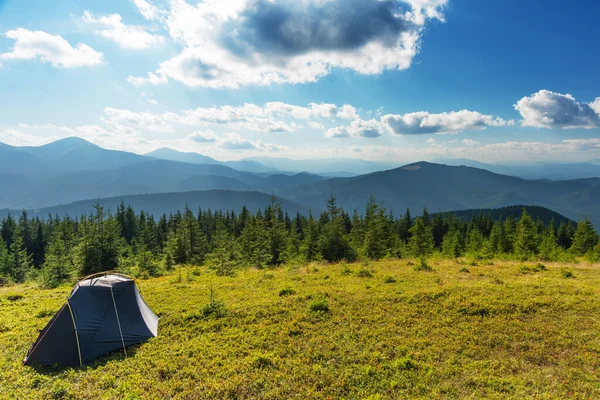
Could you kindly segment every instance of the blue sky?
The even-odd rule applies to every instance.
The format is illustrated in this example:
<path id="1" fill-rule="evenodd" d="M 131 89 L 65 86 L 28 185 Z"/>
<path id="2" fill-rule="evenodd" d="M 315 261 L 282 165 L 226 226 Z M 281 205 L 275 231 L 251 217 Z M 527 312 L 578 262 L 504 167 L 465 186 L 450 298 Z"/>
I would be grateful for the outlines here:
<path id="1" fill-rule="evenodd" d="M 66 136 L 79 136 L 105 147 L 144 153 L 163 146 L 206 154 L 219 159 L 237 159 L 254 155 L 295 158 L 348 157 L 397 162 L 462 157 L 491 162 L 512 161 L 583 161 L 600 159 L 600 53 L 598 48 L 600 4 L 594 1 L 518 0 L 489 1 L 469 0 L 232 0 L 228 1 L 156 0 L 81 1 L 0 0 L 0 109 L 0 141 L 15 145 L 38 145 Z"/>

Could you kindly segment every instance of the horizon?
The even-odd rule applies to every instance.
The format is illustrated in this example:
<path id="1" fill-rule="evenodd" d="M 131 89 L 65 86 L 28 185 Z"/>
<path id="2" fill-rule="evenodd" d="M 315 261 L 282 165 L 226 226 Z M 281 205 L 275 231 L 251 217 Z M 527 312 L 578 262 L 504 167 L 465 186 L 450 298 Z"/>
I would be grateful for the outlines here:
<path id="1" fill-rule="evenodd" d="M 558 1 L 523 4 L 514 0 L 484 4 L 466 0 L 331 0 L 327 2 L 305 0 L 303 8 L 288 0 L 268 2 L 240 0 L 225 7 L 215 0 L 108 1 L 100 5 L 89 0 L 74 5 L 62 0 L 49 5 L 37 0 L 38 8 L 12 0 L 4 0 L 0 12 L 0 89 L 11 94 L 0 99 L 6 116 L 0 125 L 0 142 L 15 146 L 40 145 L 74 135 L 106 148 L 145 154 L 162 147 L 201 154 L 223 161 L 265 156 L 290 159 L 349 158 L 400 164 L 444 158 L 463 158 L 488 163 L 588 162 L 600 160 L 600 84 L 596 83 L 600 57 L 587 49 L 593 48 L 600 29 L 594 23 L 594 10 L 600 10 L 597 2 L 585 1 L 572 8 Z M 309 30 L 293 21 L 313 22 Z M 346 1 L 352 7 L 337 7 Z"/>
<path id="2" fill-rule="evenodd" d="M 557 160 L 542 160 L 538 161 L 524 160 L 509 160 L 505 162 L 488 162 L 477 160 L 476 158 L 448 157 L 442 157 L 430 159 L 416 159 L 412 161 L 397 162 L 382 160 L 370 160 L 357 157 L 335 157 L 340 160 L 357 161 L 376 163 L 383 165 L 390 166 L 402 167 L 423 162 L 443 165 L 447 161 L 462 161 L 483 164 L 481 168 L 485 169 L 485 165 L 494 166 L 514 166 L 516 167 L 539 166 L 555 164 L 590 164 L 600 166 L 600 159 L 594 159 L 587 161 L 572 162 Z M 171 147 L 160 147 L 148 152 L 139 152 L 115 149 L 110 149 L 94 143 L 84 138 L 76 136 L 67 136 L 69 137 L 59 138 L 44 144 L 30 145 L 13 145 L 6 143 L 0 142 L 2 144 L 17 148 L 22 147 L 26 148 L 31 147 L 43 147 L 55 143 L 66 141 L 70 139 L 79 139 L 105 150 L 117 151 L 121 151 L 142 156 L 161 158 L 153 156 L 152 153 L 162 150 L 169 150 L 177 153 L 189 155 L 198 155 L 211 158 L 217 162 L 224 163 L 230 161 L 255 161 L 259 163 L 261 158 L 275 160 L 287 160 L 300 162 L 305 161 L 313 161 L 316 159 L 306 158 L 280 157 L 276 155 L 252 156 L 236 159 L 228 160 L 224 160 L 211 157 L 196 151 L 187 151 L 177 150 Z M 478 168 L 477 166 L 464 165 L 464 166 Z M 304 172 L 314 174 L 313 172 L 303 171 L 298 172 L 300 173 Z M 452 164 L 451 166 L 459 166 L 459 164 Z"/>

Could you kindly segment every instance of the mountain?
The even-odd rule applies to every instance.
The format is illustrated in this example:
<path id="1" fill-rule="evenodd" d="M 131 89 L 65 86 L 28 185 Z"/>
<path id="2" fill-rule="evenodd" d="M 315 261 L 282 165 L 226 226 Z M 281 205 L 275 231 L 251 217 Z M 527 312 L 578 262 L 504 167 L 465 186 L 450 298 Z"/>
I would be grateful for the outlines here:
<path id="1" fill-rule="evenodd" d="M 213 158 L 196 153 L 192 152 L 180 152 L 170 148 L 160 148 L 145 155 L 147 156 L 159 159 L 189 163 L 198 164 L 212 164 L 210 165 L 220 164 L 220 162 L 213 159 Z"/>
<path id="2" fill-rule="evenodd" d="M 277 194 L 301 186 L 323 180 L 320 176 L 307 174 L 262 176 L 248 172 L 240 171 L 221 165 L 194 164 L 164 160 L 150 159 L 148 161 L 118 168 L 90 171 L 78 171 L 60 174 L 35 181 L 25 181 L 19 177 L 6 178 L 5 189 L 0 194 L 0 208 L 43 208 L 58 204 L 67 204 L 80 200 L 128 195 L 205 190 L 251 190 Z"/>
<path id="3" fill-rule="evenodd" d="M 196 164 L 223 165 L 242 171 L 251 172 L 256 172 L 260 173 L 273 171 L 273 169 L 254 161 L 247 160 L 233 161 L 218 161 L 210 157 L 193 152 L 182 152 L 169 148 L 161 148 L 147 154 L 146 156 L 164 160 L 176 161 L 181 162 Z"/>
<path id="4" fill-rule="evenodd" d="M 16 147 L 0 143 L 0 172 L 5 175 L 21 176 L 36 177 L 42 175 L 46 176 L 54 171 L 54 167 L 50 165 L 47 161 L 35 155 L 31 154 L 19 147 Z"/>
<path id="5" fill-rule="evenodd" d="M 358 174 L 362 174 L 385 170 L 393 168 L 394 164 L 379 163 L 357 159 L 349 159 L 345 158 L 331 159 L 326 158 L 320 159 L 295 160 L 283 158 L 259 157 L 251 157 L 244 160 L 254 161 L 276 170 L 300 172 L 303 171 L 323 175 L 328 172 L 333 171 L 342 171 L 345 173 Z"/>
<path id="6" fill-rule="evenodd" d="M 588 163 L 543 163 L 532 165 L 519 165 L 489 164 L 467 159 L 437 159 L 433 162 L 453 166 L 467 166 L 484 169 L 493 172 L 501 174 L 515 176 L 527 179 L 567 180 L 594 177 L 600 177 L 600 164 Z"/>
<path id="7" fill-rule="evenodd" d="M 105 210 L 114 212 L 121 203 L 132 206 L 136 211 L 143 210 L 157 216 L 163 213 L 172 213 L 183 210 L 186 205 L 194 210 L 200 209 L 207 210 L 232 210 L 240 213 L 243 206 L 254 212 L 269 205 L 271 200 L 271 195 L 253 191 L 245 191 L 241 192 L 216 190 L 217 191 L 203 191 L 122 196 L 81 201 L 72 203 L 33 210 L 29 212 L 31 216 L 37 216 L 44 218 L 50 215 L 57 215 L 61 216 L 68 215 L 75 217 L 84 214 L 89 214 L 97 202 L 104 206 Z M 304 206 L 282 198 L 277 198 L 284 210 L 291 214 L 300 213 L 307 214 L 309 210 Z M 21 211 L 4 209 L 0 211 L 0 218 L 5 218 L 8 214 L 19 215 Z"/>
<path id="8" fill-rule="evenodd" d="M 69 172 L 91 170 L 96 170 L 123 167 L 137 164 L 148 160 L 143 156 L 123 151 L 108 150 L 100 147 L 80 138 L 74 137 L 70 137 L 53 142 L 42 146 L 32 147 L 31 146 L 19 147 L 19 149 L 39 159 L 43 160 L 57 170 Z"/>
<path id="9" fill-rule="evenodd" d="M 458 167 L 421 162 L 395 169 L 349 178 L 335 178 L 297 188 L 291 191 L 282 193 L 282 196 L 306 205 L 315 207 L 324 204 L 332 190 L 341 206 L 350 210 L 356 209 L 362 211 L 371 194 L 375 195 L 377 200 L 396 213 L 404 212 L 407 207 L 415 212 L 427 207 L 430 212 L 486 208 L 498 208 L 508 206 L 525 204 L 543 206 L 577 220 L 589 216 L 600 228 L 600 185 L 596 180 L 546 181 L 539 180 L 535 181 L 493 173 L 485 170 L 468 167 Z"/>
<path id="10" fill-rule="evenodd" d="M 562 221 L 575 223 L 576 222 L 558 213 L 543 207 L 537 206 L 518 205 L 494 209 L 479 209 L 461 210 L 449 211 L 442 214 L 454 214 L 457 218 L 469 221 L 473 218 L 483 215 L 489 216 L 494 220 L 503 220 L 509 217 L 513 217 L 517 221 L 521 216 L 524 209 L 534 220 L 539 219 L 548 225 L 553 219 L 557 227 Z"/>

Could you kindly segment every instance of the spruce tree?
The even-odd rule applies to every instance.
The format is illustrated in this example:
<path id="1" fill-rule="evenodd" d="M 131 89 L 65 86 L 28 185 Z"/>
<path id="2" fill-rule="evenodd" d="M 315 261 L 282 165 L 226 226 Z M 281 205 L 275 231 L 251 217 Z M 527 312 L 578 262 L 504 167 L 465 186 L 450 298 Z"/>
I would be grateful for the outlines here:
<path id="1" fill-rule="evenodd" d="M 239 259 L 237 245 L 233 236 L 229 232 L 224 222 L 219 222 L 214 237 L 214 247 L 212 251 L 208 256 L 208 266 L 216 270 L 217 275 L 222 276 L 229 276 L 233 275 L 235 269 L 239 263 Z"/>
<path id="2" fill-rule="evenodd" d="M 0 278 L 4 278 L 9 276 L 9 258 L 8 249 L 2 237 L 0 235 Z"/>
<path id="3" fill-rule="evenodd" d="M 430 227 L 426 225 L 424 220 L 421 218 L 416 218 L 413 226 L 410 231 L 411 237 L 409 241 L 409 244 L 411 252 L 414 257 L 423 257 L 429 255 L 433 250 L 433 236 Z"/>
<path id="4" fill-rule="evenodd" d="M 48 288 L 54 288 L 66 281 L 75 276 L 75 266 L 70 251 L 66 246 L 64 241 L 59 231 L 57 231 L 53 236 L 47 248 L 41 276 L 42 286 Z"/>
<path id="5" fill-rule="evenodd" d="M 264 268 L 270 260 L 271 255 L 269 251 L 269 244 L 265 227 L 262 218 L 256 217 L 249 217 L 245 227 L 239 239 L 243 258 L 246 263 L 257 268 Z"/>
<path id="6" fill-rule="evenodd" d="M 595 230 L 593 225 L 587 217 L 582 221 L 577 224 L 577 228 L 574 235 L 571 250 L 575 255 L 582 256 L 588 252 L 592 250 L 598 241 L 598 236 Z"/>
<path id="7" fill-rule="evenodd" d="M 20 230 L 19 226 L 15 232 L 13 241 L 10 248 L 8 260 L 8 273 L 15 282 L 24 282 L 26 277 L 32 266 L 31 256 L 27 253 Z"/>
<path id="8" fill-rule="evenodd" d="M 557 261 L 560 249 L 558 244 L 556 235 L 555 231 L 551 225 L 543 234 L 542 239 L 539 250 L 539 256 L 542 261 Z"/>
<path id="9" fill-rule="evenodd" d="M 454 228 L 449 231 L 444 237 L 442 243 L 442 254 L 447 257 L 452 258 L 459 258 L 462 254 L 462 249 L 460 243 L 460 235 L 458 229 Z"/>
<path id="10" fill-rule="evenodd" d="M 313 218 L 312 212 L 310 212 L 308 221 L 305 229 L 304 238 L 300 250 L 301 254 L 305 260 L 309 262 L 318 259 L 319 255 L 319 225 L 317 221 Z"/>
<path id="11" fill-rule="evenodd" d="M 516 255 L 522 259 L 527 259 L 537 253 L 538 237 L 533 219 L 529 216 L 525 209 L 523 209 L 522 215 L 517 225 L 515 234 L 514 249 Z"/>

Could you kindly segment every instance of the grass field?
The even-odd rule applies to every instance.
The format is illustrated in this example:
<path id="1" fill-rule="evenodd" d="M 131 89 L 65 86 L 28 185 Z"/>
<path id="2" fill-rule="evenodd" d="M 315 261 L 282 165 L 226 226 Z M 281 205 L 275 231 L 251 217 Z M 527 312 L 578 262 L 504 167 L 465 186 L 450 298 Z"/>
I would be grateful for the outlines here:
<path id="1" fill-rule="evenodd" d="M 245 270 L 232 277 L 218 277 L 202 268 L 182 268 L 169 276 L 138 281 L 147 304 L 160 316 L 159 337 L 129 350 L 127 359 L 117 352 L 80 369 L 38 370 L 20 364 L 39 331 L 64 302 L 70 287 L 44 291 L 31 286 L 0 287 L 0 397 L 11 399 L 64 398 L 156 398 L 202 399 L 207 398 L 301 399 L 490 398 L 588 399 L 600 398 L 600 265 L 572 265 L 496 262 L 492 265 L 471 266 L 453 261 L 430 262 L 434 271 L 415 271 L 409 260 L 377 262 L 365 268 L 362 264 L 316 265 L 270 270 Z M 206 308 L 213 287 L 216 307 Z"/>

